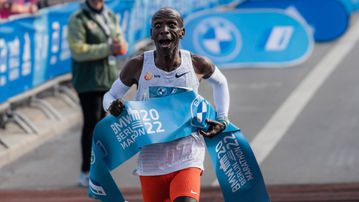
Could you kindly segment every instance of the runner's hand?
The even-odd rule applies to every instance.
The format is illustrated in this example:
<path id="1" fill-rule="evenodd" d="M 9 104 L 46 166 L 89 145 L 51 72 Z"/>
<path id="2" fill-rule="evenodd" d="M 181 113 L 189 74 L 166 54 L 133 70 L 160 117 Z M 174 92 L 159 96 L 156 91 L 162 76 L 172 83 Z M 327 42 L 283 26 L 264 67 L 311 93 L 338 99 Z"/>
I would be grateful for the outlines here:
<path id="1" fill-rule="evenodd" d="M 209 126 L 208 131 L 199 130 L 199 133 L 205 137 L 207 137 L 211 138 L 217 135 L 223 131 L 226 127 L 226 125 L 225 123 L 213 120 L 206 119 L 206 122 Z"/>
<path id="2" fill-rule="evenodd" d="M 108 110 L 110 113 L 111 114 L 117 117 L 118 116 L 119 116 L 124 109 L 124 105 L 121 99 L 117 99 L 113 101 L 108 109 Z"/>

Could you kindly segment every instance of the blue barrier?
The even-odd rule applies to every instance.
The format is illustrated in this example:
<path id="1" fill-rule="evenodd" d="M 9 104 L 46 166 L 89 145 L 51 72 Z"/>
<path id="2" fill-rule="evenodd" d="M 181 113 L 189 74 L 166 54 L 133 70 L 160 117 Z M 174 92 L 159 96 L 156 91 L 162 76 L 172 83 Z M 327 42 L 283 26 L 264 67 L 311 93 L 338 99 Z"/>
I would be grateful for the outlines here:
<path id="1" fill-rule="evenodd" d="M 8 88 L 7 97 L 13 96 L 23 92 L 31 88 L 32 87 L 33 69 L 33 62 L 32 58 L 34 57 L 33 49 L 34 51 L 34 44 L 31 40 L 35 32 L 33 28 L 34 17 L 27 17 L 14 21 L 10 21 L 4 24 L 5 26 L 1 28 L 1 33 L 0 35 L 3 40 L 5 40 L 5 46 L 6 50 L 2 58 L 6 61 L 4 69 L 6 73 L 5 80 L 5 84 Z"/>
<path id="2" fill-rule="evenodd" d="M 48 44 L 52 44 L 50 45 L 47 52 L 46 65 L 46 74 L 45 78 L 50 79 L 63 74 L 67 73 L 71 71 L 71 55 L 67 41 L 67 24 L 69 16 L 73 13 L 73 11 L 78 9 L 78 6 L 73 4 L 68 4 L 60 9 L 54 9 L 48 10 L 47 15 Z"/>
<path id="3" fill-rule="evenodd" d="M 6 41 L 4 37 L 8 35 L 7 30 L 3 29 L 0 29 L 0 103 L 1 103 L 6 101 L 8 97 L 7 92 L 8 92 L 7 77 L 7 68 L 8 64 L 7 57 L 7 48 Z"/>
<path id="4" fill-rule="evenodd" d="M 344 1 L 340 2 L 336 0 L 314 0 L 310 1 L 306 0 L 248 0 L 238 6 L 238 9 L 251 8 L 272 8 L 289 9 L 296 10 L 306 21 L 309 24 L 313 27 L 314 31 L 314 37 L 315 41 L 320 41 L 320 42 L 333 40 L 341 36 L 346 30 L 348 26 L 349 22 L 349 16 L 348 12 L 345 8 L 342 3 L 348 2 L 349 0 Z M 353 10 L 355 5 L 355 4 L 354 3 L 350 5 Z"/>
<path id="5" fill-rule="evenodd" d="M 217 65 L 224 68 L 238 68 L 239 66 L 252 67 L 276 67 L 292 65 L 303 61 L 310 55 L 313 45 L 312 35 L 306 24 L 294 17 L 279 9 L 242 9 L 233 11 L 207 11 L 199 12 L 185 19 L 186 23 L 186 30 L 188 34 L 183 38 L 181 45 L 185 48 L 197 54 L 203 55 L 211 59 Z"/>

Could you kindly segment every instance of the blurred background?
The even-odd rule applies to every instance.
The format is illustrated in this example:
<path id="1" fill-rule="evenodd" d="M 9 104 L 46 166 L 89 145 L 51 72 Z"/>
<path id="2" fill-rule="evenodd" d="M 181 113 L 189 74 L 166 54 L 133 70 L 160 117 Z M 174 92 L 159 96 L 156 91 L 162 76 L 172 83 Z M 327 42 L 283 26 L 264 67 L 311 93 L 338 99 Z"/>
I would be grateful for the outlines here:
<path id="1" fill-rule="evenodd" d="M 187 34 L 181 43 L 181 47 L 210 58 L 222 71 L 228 79 L 231 99 L 229 119 L 240 128 L 250 143 L 258 161 L 273 201 L 359 201 L 359 95 L 358 86 L 359 24 L 358 17 L 359 0 L 244 0 L 240 1 L 218 0 L 185 0 L 181 1 L 167 0 L 107 0 L 106 5 L 116 13 L 129 48 L 126 55 L 117 57 L 119 73 L 128 58 L 154 48 L 149 36 L 151 15 L 162 6 L 172 6 L 183 14 Z M 79 101 L 71 83 L 71 55 L 67 41 L 67 24 L 70 15 L 79 9 L 79 1 L 63 0 L 14 1 L 0 0 L 0 201 L 92 201 L 86 197 L 86 189 L 77 187 L 81 159 L 80 140 L 82 121 Z M 136 158 L 132 158 L 122 166 L 111 173 L 129 201 L 141 201 L 138 178 L 131 174 L 136 164 Z M 203 201 L 223 201 L 210 161 L 207 156 L 202 181 Z M 204 81 L 200 89 L 200 94 L 212 101 L 212 90 Z M 131 99 L 134 89 L 125 97 Z"/>

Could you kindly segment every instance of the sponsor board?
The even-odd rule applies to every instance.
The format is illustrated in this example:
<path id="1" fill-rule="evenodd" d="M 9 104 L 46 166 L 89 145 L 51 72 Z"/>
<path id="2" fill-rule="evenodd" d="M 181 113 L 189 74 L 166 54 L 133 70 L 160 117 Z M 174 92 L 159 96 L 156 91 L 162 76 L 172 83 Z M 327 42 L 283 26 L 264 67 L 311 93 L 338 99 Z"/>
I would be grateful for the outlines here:
<path id="1" fill-rule="evenodd" d="M 266 8 L 277 8 L 287 10 L 294 13 L 296 12 L 300 14 L 313 29 L 313 32 L 315 41 L 328 41 L 333 40 L 341 36 L 347 29 L 349 21 L 349 15 L 343 4 L 336 0 L 317 0 L 313 1 L 303 0 L 265 0 L 261 1 L 255 0 L 251 0 L 244 2 L 237 7 L 239 10 L 244 9 L 253 8 L 251 9 Z M 352 0 L 344 0 L 348 3 L 350 1 L 352 4 Z M 353 7 L 354 3 L 349 6 Z M 356 3 L 358 8 L 359 3 Z"/>
<path id="2" fill-rule="evenodd" d="M 199 12 L 185 19 L 186 34 L 181 43 L 182 48 L 187 49 L 196 54 L 200 54 L 209 58 L 218 66 L 222 68 L 253 67 L 275 67 L 288 66 L 300 63 L 308 58 L 312 50 L 313 44 L 312 35 L 309 28 L 304 21 L 279 9 L 243 9 L 234 11 L 209 11 Z"/>

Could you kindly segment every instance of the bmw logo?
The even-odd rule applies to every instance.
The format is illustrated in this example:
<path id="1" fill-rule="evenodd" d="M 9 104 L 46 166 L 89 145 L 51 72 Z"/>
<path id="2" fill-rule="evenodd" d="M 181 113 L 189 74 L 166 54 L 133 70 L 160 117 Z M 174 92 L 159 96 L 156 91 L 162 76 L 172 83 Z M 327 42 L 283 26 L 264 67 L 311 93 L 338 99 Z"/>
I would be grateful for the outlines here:
<path id="1" fill-rule="evenodd" d="M 239 31 L 233 23 L 224 18 L 218 17 L 214 17 L 210 18 L 207 18 L 201 21 L 198 26 L 194 29 L 193 40 L 195 48 L 198 52 L 198 53 L 214 59 L 216 61 L 224 62 L 232 59 L 238 55 L 241 49 L 242 44 L 242 40 L 241 35 Z"/>
<path id="2" fill-rule="evenodd" d="M 159 87 L 157 91 L 157 95 L 159 96 L 163 96 L 167 94 L 167 89 L 162 87 Z"/>

